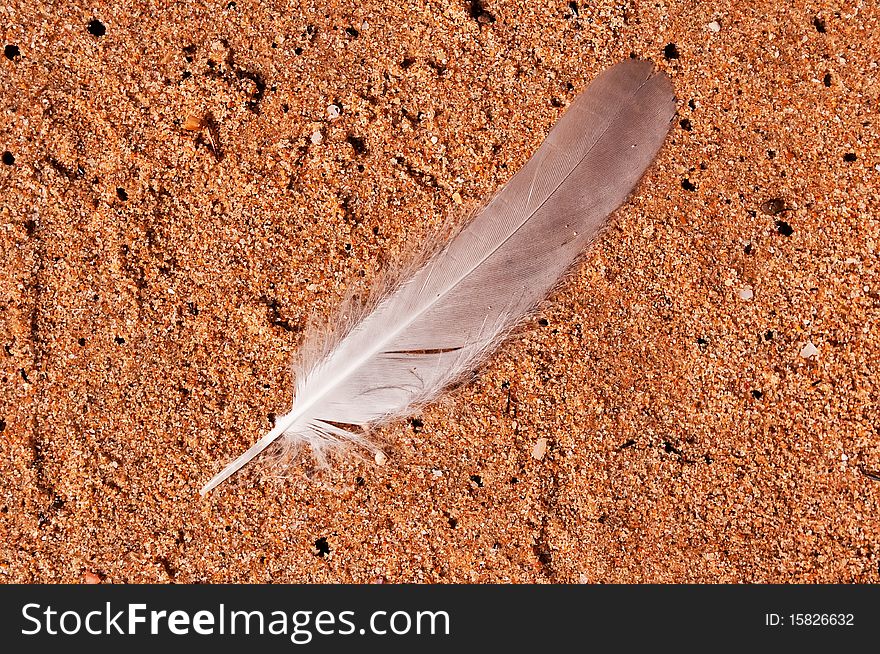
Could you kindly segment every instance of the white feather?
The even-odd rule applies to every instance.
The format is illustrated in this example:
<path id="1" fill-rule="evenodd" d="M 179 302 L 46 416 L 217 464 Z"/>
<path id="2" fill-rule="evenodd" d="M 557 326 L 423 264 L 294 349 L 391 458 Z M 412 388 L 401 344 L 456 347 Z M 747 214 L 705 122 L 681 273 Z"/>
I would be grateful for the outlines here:
<path id="1" fill-rule="evenodd" d="M 322 355 L 302 363 L 297 371 L 293 410 L 277 419 L 275 427 L 200 490 L 203 495 L 228 478 L 282 435 L 294 443 L 307 443 L 320 455 L 325 449 L 353 443 L 372 447 L 364 434 L 339 425 L 356 425 L 365 429 L 407 416 L 414 406 L 430 401 L 464 373 L 473 369 L 548 292 L 590 243 L 610 215 L 629 195 L 663 143 L 676 105 L 668 77 L 654 73 L 650 63 L 628 59 L 603 73 L 574 101 L 530 160 L 463 230 L 380 302 Z"/>

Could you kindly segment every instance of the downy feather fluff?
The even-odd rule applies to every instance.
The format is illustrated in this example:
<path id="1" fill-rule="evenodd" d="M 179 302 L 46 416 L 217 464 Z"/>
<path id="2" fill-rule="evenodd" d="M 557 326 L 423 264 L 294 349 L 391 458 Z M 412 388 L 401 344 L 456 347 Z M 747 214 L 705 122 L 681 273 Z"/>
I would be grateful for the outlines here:
<path id="1" fill-rule="evenodd" d="M 529 161 L 465 227 L 318 357 L 302 362 L 295 371 L 295 393 L 292 411 L 276 419 L 274 428 L 203 487 L 201 494 L 207 493 L 246 464 L 279 437 L 310 445 L 319 456 L 327 449 L 350 444 L 371 446 L 364 434 L 373 426 L 406 417 L 413 408 L 430 401 L 482 360 L 552 288 L 594 238 L 610 214 L 627 198 L 661 147 L 676 109 L 673 90 L 667 75 L 654 73 L 652 63 L 627 59 L 601 74 L 576 98 Z"/>

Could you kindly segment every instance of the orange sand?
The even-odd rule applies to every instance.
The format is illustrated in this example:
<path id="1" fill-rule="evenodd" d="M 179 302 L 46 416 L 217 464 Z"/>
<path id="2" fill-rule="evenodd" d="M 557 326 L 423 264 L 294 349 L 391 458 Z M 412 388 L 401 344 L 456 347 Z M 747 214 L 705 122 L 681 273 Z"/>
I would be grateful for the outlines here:
<path id="1" fill-rule="evenodd" d="M 880 119 L 880 9 L 861 2 L 576 3 L 518 1 L 373 3 L 177 3 L 93 2 L 76 7 L 13 0 L 0 7 L 0 37 L 7 56 L 0 57 L 0 150 L 11 153 L 0 166 L 0 581 L 501 582 L 878 582 L 880 557 L 880 262 Z M 328 316 L 353 284 L 366 284 L 446 219 L 489 196 L 526 160 L 566 105 L 601 70 L 634 52 L 671 74 L 681 102 L 676 124 L 656 164 L 590 255 L 527 328 L 499 351 L 475 382 L 407 422 L 388 428 L 386 465 L 355 459 L 340 463 L 331 477 L 305 478 L 305 461 L 280 482 L 255 465 L 203 500 L 197 488 L 270 427 L 270 414 L 284 412 L 292 399 L 288 363 L 308 322 Z M 548 439 L 543 459 L 531 455 L 540 438 Z M 92 19 L 104 25 L 104 35 L 89 33 Z"/>

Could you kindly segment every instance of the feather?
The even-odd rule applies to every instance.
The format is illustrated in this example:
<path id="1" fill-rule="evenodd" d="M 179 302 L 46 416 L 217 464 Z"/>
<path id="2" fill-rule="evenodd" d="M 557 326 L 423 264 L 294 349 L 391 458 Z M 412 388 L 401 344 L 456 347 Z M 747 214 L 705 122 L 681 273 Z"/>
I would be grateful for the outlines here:
<path id="1" fill-rule="evenodd" d="M 310 445 L 320 459 L 324 450 L 351 444 L 374 447 L 363 434 L 374 426 L 405 417 L 416 407 L 434 399 L 447 387 L 477 366 L 548 293 L 595 237 L 611 213 L 627 198 L 661 147 L 676 109 L 673 89 L 666 74 L 655 74 L 650 62 L 627 60 L 600 74 L 572 104 L 528 162 L 463 229 L 344 333 L 333 346 L 297 367 L 293 410 L 277 419 L 273 429 L 202 488 L 203 495 L 231 476 L 278 438 Z"/>

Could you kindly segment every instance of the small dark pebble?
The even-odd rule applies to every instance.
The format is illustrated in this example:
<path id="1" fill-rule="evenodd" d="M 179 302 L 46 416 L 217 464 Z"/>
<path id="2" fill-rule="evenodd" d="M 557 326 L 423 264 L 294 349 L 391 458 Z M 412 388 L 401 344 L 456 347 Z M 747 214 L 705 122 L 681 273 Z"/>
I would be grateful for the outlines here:
<path id="1" fill-rule="evenodd" d="M 832 78 L 830 74 L 831 73 L 826 73 L 823 79 L 823 83 L 825 87 L 830 87 L 832 82 Z"/>
<path id="2" fill-rule="evenodd" d="M 675 43 L 669 43 L 664 47 L 663 51 L 664 57 L 668 60 L 679 59 L 680 55 L 679 51 Z"/>
<path id="3" fill-rule="evenodd" d="M 681 181 L 681 185 L 684 190 L 689 191 L 695 191 L 696 187 L 690 180 L 685 178 Z"/>
<path id="4" fill-rule="evenodd" d="M 685 118 L 685 119 L 681 120 L 680 123 L 680 127 L 686 131 L 691 131 L 692 129 L 692 124 L 690 120 Z"/>
<path id="5" fill-rule="evenodd" d="M 117 187 L 116 190 L 117 197 L 122 201 L 127 201 L 128 197 L 128 195 L 124 188 L 121 187 Z"/>
<path id="6" fill-rule="evenodd" d="M 854 162 L 857 160 L 857 156 L 855 153 L 849 152 L 850 153 L 846 153 L 843 157 L 844 162 Z"/>
<path id="7" fill-rule="evenodd" d="M 4 55 L 8 60 L 14 60 L 20 56 L 20 49 L 15 45 L 11 44 L 7 44 L 4 48 Z"/>
<path id="8" fill-rule="evenodd" d="M 754 399 L 758 399 L 758 400 L 762 398 L 763 394 L 760 390 L 752 390 L 751 393 Z"/>
<path id="9" fill-rule="evenodd" d="M 2 155 L 2 160 L 3 164 L 12 166 L 15 162 L 15 158 L 12 153 L 8 151 L 4 151 Z"/>
<path id="10" fill-rule="evenodd" d="M 314 545 L 316 552 L 316 556 L 323 557 L 330 554 L 330 549 L 328 541 L 324 536 L 315 540 Z"/>
<path id="11" fill-rule="evenodd" d="M 367 147 L 366 140 L 362 137 L 357 136 L 350 134 L 346 137 L 346 141 L 351 145 L 354 150 L 356 154 L 360 155 L 365 153 L 367 151 Z"/>
<path id="12" fill-rule="evenodd" d="M 777 215 L 786 210 L 786 205 L 783 199 L 778 197 L 769 199 L 760 204 L 760 208 L 762 212 L 768 215 Z"/>
<path id="13" fill-rule="evenodd" d="M 817 16 L 813 20 L 813 24 L 815 28 L 818 33 L 826 33 L 826 24 L 824 20 Z"/>
<path id="14" fill-rule="evenodd" d="M 481 24 L 494 23 L 495 21 L 495 17 L 485 9 L 481 0 L 471 0 L 470 5 L 470 10 L 469 12 L 471 17 Z"/>
<path id="15" fill-rule="evenodd" d="M 788 237 L 792 235 L 793 229 L 789 223 L 781 220 L 778 220 L 775 222 L 778 233 L 784 236 Z"/>
<path id="16" fill-rule="evenodd" d="M 97 37 L 101 37 L 105 35 L 106 31 L 105 25 L 101 21 L 94 19 L 88 23 L 87 30 L 89 33 Z"/>

